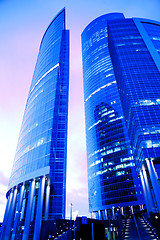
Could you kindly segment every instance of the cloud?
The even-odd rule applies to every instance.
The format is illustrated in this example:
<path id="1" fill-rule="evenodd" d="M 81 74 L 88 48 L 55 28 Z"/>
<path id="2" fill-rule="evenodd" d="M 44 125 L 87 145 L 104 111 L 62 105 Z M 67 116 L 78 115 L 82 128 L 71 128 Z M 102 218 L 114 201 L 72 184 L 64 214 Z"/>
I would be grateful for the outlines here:
<path id="1" fill-rule="evenodd" d="M 70 208 L 69 204 L 73 202 L 73 216 L 76 216 L 78 212 L 78 216 L 89 216 L 89 212 L 88 207 L 89 209 L 88 200 L 88 188 L 87 169 L 87 165 L 86 154 L 85 149 L 80 147 L 77 150 L 76 144 L 79 144 L 78 140 L 77 143 L 73 142 L 72 146 L 73 150 L 72 154 L 68 157 L 68 161 L 67 182 L 67 197 L 66 214 L 69 219 L 70 213 Z M 74 147 L 76 147 L 76 151 L 75 152 Z"/>
<path id="2" fill-rule="evenodd" d="M 5 209 L 6 201 L 7 203 L 6 195 L 8 184 L 8 180 L 9 180 L 0 170 L 0 223 L 3 219 Z"/>
<path id="3" fill-rule="evenodd" d="M 70 215 L 70 203 L 74 204 L 73 205 L 73 212 L 75 217 L 75 215 L 82 216 L 89 216 L 89 210 L 88 197 L 88 193 L 87 188 L 81 188 L 80 190 L 78 189 L 74 189 L 71 191 L 67 193 L 67 199 L 66 214 L 68 219 Z"/>
<path id="4" fill-rule="evenodd" d="M 5 194 L 4 193 L 0 193 L 0 205 L 5 205 L 6 201 L 5 200 Z"/>
<path id="5" fill-rule="evenodd" d="M 3 172 L 0 171 L 0 184 L 6 187 L 8 186 L 8 184 L 9 178 L 4 175 Z"/>

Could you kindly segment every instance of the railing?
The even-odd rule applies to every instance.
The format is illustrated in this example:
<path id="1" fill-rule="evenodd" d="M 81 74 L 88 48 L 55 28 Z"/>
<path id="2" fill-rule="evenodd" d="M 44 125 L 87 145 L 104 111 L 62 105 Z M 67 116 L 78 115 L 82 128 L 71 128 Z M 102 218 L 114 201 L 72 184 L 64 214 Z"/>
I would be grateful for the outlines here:
<path id="1" fill-rule="evenodd" d="M 154 238 L 159 239 L 157 230 L 155 229 L 157 228 L 153 228 L 151 224 L 149 222 L 144 216 L 145 215 L 142 215 L 143 221 L 144 219 L 146 226 L 147 224 L 148 229 L 149 227 L 151 232 L 152 230 L 152 234 L 156 237 Z"/>
<path id="2" fill-rule="evenodd" d="M 54 238 L 50 238 L 52 239 L 59 240 L 71 240 L 72 239 L 71 235 L 72 237 L 72 229 L 70 229 L 67 231 L 62 233 L 62 235 L 60 235 Z"/>
<path id="3" fill-rule="evenodd" d="M 59 230 L 51 236 L 48 237 L 47 240 L 49 239 L 52 240 L 52 239 L 59 240 L 71 240 L 72 238 L 71 239 L 73 228 L 74 230 L 74 226 L 68 227 L 65 226 L 65 227 Z"/>
<path id="4" fill-rule="evenodd" d="M 135 216 L 133 215 L 135 214 L 132 215 L 134 220 L 137 231 L 139 240 L 141 240 L 141 238 L 140 234 L 136 220 Z"/>
<path id="5" fill-rule="evenodd" d="M 127 220 L 126 218 L 122 220 L 122 224 L 121 233 L 121 239 L 124 239 L 126 226 Z"/>

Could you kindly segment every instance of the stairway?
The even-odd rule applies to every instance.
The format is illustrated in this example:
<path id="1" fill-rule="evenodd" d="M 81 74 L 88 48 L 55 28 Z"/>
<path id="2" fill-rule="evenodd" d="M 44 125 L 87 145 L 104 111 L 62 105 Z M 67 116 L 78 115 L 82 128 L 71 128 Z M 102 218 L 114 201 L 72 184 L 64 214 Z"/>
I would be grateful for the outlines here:
<path id="1" fill-rule="evenodd" d="M 73 239 L 74 231 L 74 226 L 69 227 L 67 226 L 66 226 L 62 228 L 58 230 L 58 231 L 51 235 L 49 235 L 47 239 L 50 240 L 54 239 L 57 240 L 69 240 Z"/>
<path id="2" fill-rule="evenodd" d="M 156 240 L 160 239 L 156 236 L 152 230 L 152 228 L 146 223 L 142 217 L 135 218 L 134 214 L 132 217 L 132 218 L 127 219 L 126 222 L 124 234 L 123 239 L 126 240 Z"/>

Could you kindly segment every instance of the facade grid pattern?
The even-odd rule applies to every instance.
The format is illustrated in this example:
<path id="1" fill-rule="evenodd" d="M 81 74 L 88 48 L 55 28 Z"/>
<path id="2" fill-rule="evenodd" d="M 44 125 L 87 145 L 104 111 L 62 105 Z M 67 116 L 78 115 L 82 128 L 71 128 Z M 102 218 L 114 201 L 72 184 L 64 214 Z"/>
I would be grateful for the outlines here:
<path id="1" fill-rule="evenodd" d="M 26 240 L 31 239 L 40 240 L 41 226 L 42 220 L 65 218 L 66 192 L 66 170 L 67 148 L 68 103 L 69 77 L 69 32 L 65 27 L 65 9 L 63 9 L 53 20 L 47 29 L 42 39 L 30 89 L 26 105 L 18 142 L 7 194 L 7 204 L 3 224 L 2 235 L 2 239 L 21 239 Z"/>
<path id="2" fill-rule="evenodd" d="M 121 207 L 127 207 L 133 205 L 139 205 L 143 203 L 142 191 L 140 181 L 136 176 L 135 166 L 130 147 L 130 143 L 125 123 L 124 116 L 118 91 L 116 80 L 110 55 L 108 47 L 108 29 L 107 22 L 114 19 L 124 19 L 123 14 L 117 13 L 113 14 L 109 14 L 99 17 L 88 25 L 82 33 L 82 46 L 83 68 L 84 90 L 85 109 L 86 131 L 87 152 L 88 170 L 89 202 L 89 206 L 90 212 L 93 212 L 99 215 L 98 211 L 102 211 L 103 216 L 106 209 L 109 211 L 112 207 L 116 208 Z"/>

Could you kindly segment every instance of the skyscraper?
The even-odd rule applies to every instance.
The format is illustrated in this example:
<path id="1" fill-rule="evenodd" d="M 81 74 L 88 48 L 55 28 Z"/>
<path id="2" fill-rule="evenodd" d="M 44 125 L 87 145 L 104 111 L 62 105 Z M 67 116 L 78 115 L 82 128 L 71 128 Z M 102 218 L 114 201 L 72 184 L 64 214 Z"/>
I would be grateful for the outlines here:
<path id="1" fill-rule="evenodd" d="M 42 219 L 46 220 L 50 219 L 65 218 L 66 190 L 66 168 L 67 146 L 68 100 L 69 78 L 69 32 L 65 26 L 65 8 L 52 20 L 42 39 L 30 89 L 27 101 L 23 119 L 18 142 L 7 194 L 7 204 L 3 224 L 2 239 L 33 239 L 37 240 L 40 239 L 41 224 Z"/>
<path id="2" fill-rule="evenodd" d="M 108 30 L 109 48 L 120 96 L 132 149 L 138 175 L 140 175 L 143 187 L 148 212 L 160 212 L 160 187 L 159 183 L 160 173 L 160 23 L 152 20 L 135 18 L 131 19 L 122 18 L 118 20 L 113 20 L 108 23 Z"/>
<path id="3" fill-rule="evenodd" d="M 83 68 L 84 90 L 86 129 L 88 171 L 89 201 L 89 209 L 98 219 L 106 219 L 109 215 L 114 218 L 115 213 L 119 210 L 121 210 L 122 215 L 124 211 L 130 211 L 132 212 L 144 203 L 140 181 L 137 177 L 132 153 L 122 107 L 118 89 L 116 76 L 114 72 L 113 66 L 108 46 L 108 23 L 113 20 L 118 21 L 124 18 L 123 14 L 119 13 L 105 14 L 91 22 L 85 29 L 82 34 L 82 48 Z"/>

